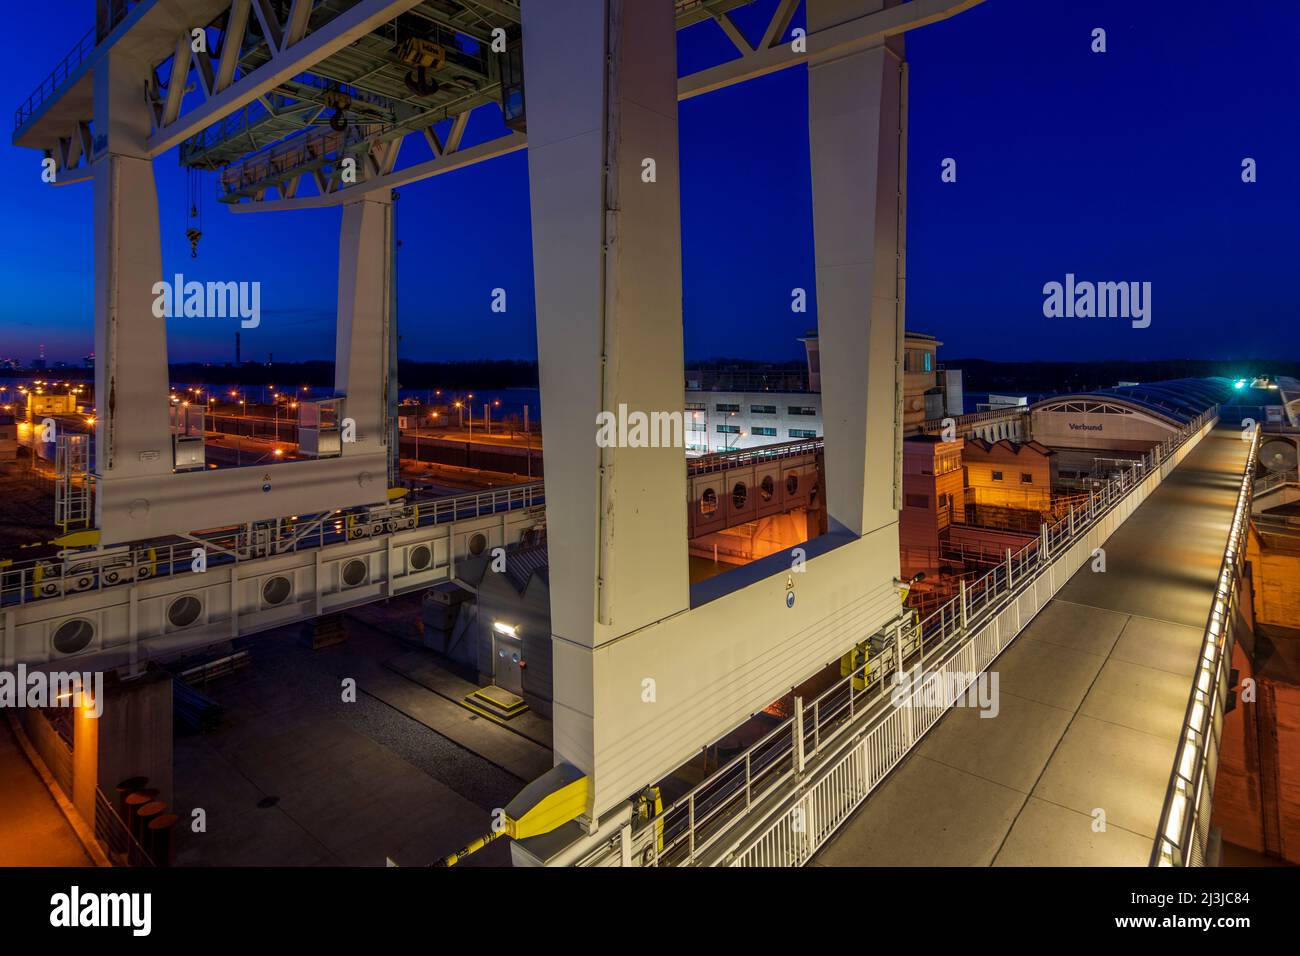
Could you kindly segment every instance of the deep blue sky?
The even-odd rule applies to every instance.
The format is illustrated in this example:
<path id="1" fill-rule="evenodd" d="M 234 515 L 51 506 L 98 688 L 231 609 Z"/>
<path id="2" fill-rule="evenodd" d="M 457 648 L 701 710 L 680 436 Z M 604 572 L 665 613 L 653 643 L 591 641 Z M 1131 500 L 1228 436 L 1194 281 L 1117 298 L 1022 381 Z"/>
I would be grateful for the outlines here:
<path id="1" fill-rule="evenodd" d="M 946 355 L 1043 359 L 1300 356 L 1300 325 L 1295 288 L 1300 237 L 1300 4 L 1290 0 L 987 0 L 982 6 L 908 36 L 911 70 L 908 327 L 939 335 Z M 799 355 L 797 337 L 815 318 L 789 312 L 791 287 L 814 287 L 805 71 L 798 68 L 681 105 L 685 329 L 688 358 L 725 355 L 777 359 Z M 404 189 L 399 207 L 401 353 L 419 359 L 535 357 L 526 157 L 518 154 Z M 244 334 L 244 357 L 332 358 L 338 210 L 233 216 L 217 203 L 210 176 L 200 259 L 191 261 L 186 241 L 184 178 L 173 153 L 158 160 L 166 273 L 182 269 L 188 278 L 262 281 L 263 325 Z M 50 359 L 78 359 L 93 347 L 89 185 L 50 188 L 39 181 L 39 155 L 6 145 L 0 149 L 0 187 L 7 219 L 0 242 L 0 356 L 31 358 L 42 341 Z M 0 44 L 0 76 L 14 108 L 93 23 L 93 0 L 13 3 Z M 1041 288 L 1069 272 L 1092 280 L 1141 280 L 1153 282 L 1153 324 L 1142 331 L 1121 320 L 1044 319 Z M 230 359 L 234 327 L 230 319 L 172 321 L 169 349 L 172 361 Z M 717 61 L 733 50 L 714 24 L 703 24 L 680 35 L 681 72 Z M 1259 161 L 1259 183 L 1242 184 L 1239 164 L 1246 155 Z M 491 289 L 507 288 L 510 310 L 503 316 L 489 311 Z M 958 159 L 958 183 L 940 183 L 942 158 Z M 1107 29 L 1109 53 L 1090 53 L 1090 31 Z M 756 24 L 776 0 L 760 0 L 740 21 Z M 409 144 L 400 166 L 428 158 L 423 146 Z M 493 136 L 494 119 L 486 116 L 468 138 Z"/>

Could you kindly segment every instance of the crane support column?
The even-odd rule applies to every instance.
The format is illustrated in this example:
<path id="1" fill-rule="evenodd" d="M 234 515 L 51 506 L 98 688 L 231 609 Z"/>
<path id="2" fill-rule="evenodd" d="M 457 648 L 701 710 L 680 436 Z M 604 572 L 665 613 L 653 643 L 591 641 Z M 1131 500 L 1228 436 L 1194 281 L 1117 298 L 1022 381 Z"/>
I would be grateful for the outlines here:
<path id="1" fill-rule="evenodd" d="M 555 671 L 555 761 L 567 761 L 599 781 L 596 733 L 617 733 L 616 719 L 596 717 L 594 650 L 689 607 L 683 438 L 666 441 L 652 422 L 643 448 L 632 433 L 613 436 L 616 447 L 597 447 L 598 414 L 682 417 L 683 353 L 675 22 L 673 4 L 622 0 L 529 0 L 522 7 L 540 381 L 546 430 L 547 510 Z"/>
<path id="2" fill-rule="evenodd" d="M 95 65 L 93 171 L 95 294 L 96 423 L 95 428 L 96 522 L 107 541 L 135 538 L 146 517 L 149 496 L 139 490 L 173 471 L 167 397 L 169 389 L 165 318 L 154 316 L 155 284 L 163 279 L 158 202 L 153 167 L 146 144 L 150 131 L 149 107 L 143 93 L 150 69 L 114 47 Z"/>
<path id="3" fill-rule="evenodd" d="M 340 237 L 340 244 L 335 387 L 337 394 L 348 396 L 343 413 L 356 422 L 356 442 L 343 444 L 343 456 L 389 453 L 391 416 L 389 406 L 391 317 L 393 294 L 393 205 L 387 193 L 368 195 L 365 200 L 344 206 Z M 385 489 L 386 474 L 375 473 L 372 480 L 376 489 Z"/>
<path id="4" fill-rule="evenodd" d="M 904 303 L 906 134 L 903 41 L 901 33 L 869 48 L 843 56 L 823 58 L 810 45 L 809 79 L 809 120 L 828 514 L 832 522 L 859 536 L 897 521 L 901 452 L 901 369 Z M 878 0 L 808 0 L 809 35 L 896 4 Z"/>

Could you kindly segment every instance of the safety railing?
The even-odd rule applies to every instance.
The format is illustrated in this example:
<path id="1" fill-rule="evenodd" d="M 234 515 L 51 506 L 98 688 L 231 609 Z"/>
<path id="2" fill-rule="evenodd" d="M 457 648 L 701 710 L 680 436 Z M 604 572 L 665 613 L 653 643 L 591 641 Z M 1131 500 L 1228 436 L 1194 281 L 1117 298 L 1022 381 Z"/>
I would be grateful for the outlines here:
<path id="1" fill-rule="evenodd" d="M 824 438 L 797 440 L 757 447 L 709 454 L 687 461 L 688 476 L 710 473 L 748 465 L 819 453 L 824 447 Z"/>
<path id="2" fill-rule="evenodd" d="M 1250 522 L 1250 509 L 1259 441 L 1259 429 L 1255 428 L 1233 515 L 1213 599 L 1204 632 L 1199 658 L 1151 857 L 1151 866 L 1204 866 L 1210 825 L 1213 792 L 1229 686 L 1238 609 L 1240 579 L 1244 568 L 1246 536 Z"/>
<path id="3" fill-rule="evenodd" d="M 133 867 L 153 867 L 155 862 L 139 842 L 108 797 L 96 787 L 95 796 L 94 829 L 96 837 L 107 850 L 111 857 L 120 864 Z"/>
<path id="4" fill-rule="evenodd" d="M 981 424 L 986 424 L 1004 420 L 1011 420 L 1022 417 L 1029 406 L 1019 405 L 998 409 L 993 409 L 965 414 L 960 416 L 951 416 L 924 420 L 921 424 L 921 431 L 926 434 L 938 433 L 942 430 L 949 417 L 951 417 L 959 434 L 965 427 Z"/>
<path id="5" fill-rule="evenodd" d="M 14 128 L 15 134 L 33 117 L 39 108 L 62 88 L 97 46 L 96 31 L 93 27 L 80 40 L 77 44 L 41 83 L 33 93 L 14 112 Z"/>
<path id="6" fill-rule="evenodd" d="M 806 817 L 798 828 L 789 818 L 759 834 L 727 862 L 736 865 L 796 865 L 804 861 L 965 690 L 935 700 L 934 680 L 951 689 L 953 676 L 979 674 L 1019 631 L 1019 609 L 1010 605 L 1033 586 L 1055 558 L 1084 537 L 1152 473 L 1218 417 L 1214 407 L 1138 459 L 1056 522 L 1042 525 L 1038 538 L 1015 551 L 1008 547 L 1001 562 L 921 620 L 898 619 L 889 633 L 863 636 L 870 648 L 865 662 L 809 703 L 798 701 L 794 714 L 676 801 L 638 835 L 644 843 L 639 862 L 649 865 L 694 865 L 725 836 L 732 836 L 761 801 L 778 798 L 811 761 L 839 752 L 849 730 L 867 728 L 845 757 L 858 762 L 849 779 L 837 769 L 822 781 L 821 789 L 807 796 L 818 831 Z M 900 706 L 885 693 L 890 675 L 912 669 L 926 675 Z M 1017 627 L 1001 626 L 1006 614 L 1016 614 Z M 1037 610 L 1044 604 L 1033 591 Z"/>
<path id="7" fill-rule="evenodd" d="M 1253 489 L 1253 495 L 1259 495 L 1278 487 L 1290 484 L 1300 484 L 1300 476 L 1295 468 L 1287 471 L 1272 472 L 1260 477 L 1255 483 Z"/>
<path id="8" fill-rule="evenodd" d="M 96 48 L 127 16 L 141 0 L 100 0 L 99 23 L 88 31 L 27 99 L 15 111 L 14 130 L 16 134 L 35 114 L 46 101 L 52 99 L 78 70 Z"/>
<path id="9" fill-rule="evenodd" d="M 0 606 L 19 605 L 74 593 L 118 587 L 149 578 L 193 572 L 196 562 L 195 549 L 202 549 L 205 568 L 248 561 L 380 535 L 543 505 L 545 501 L 542 481 L 498 490 L 457 496 L 418 498 L 411 502 L 358 508 L 307 517 L 289 518 L 203 533 L 189 537 L 143 541 L 102 552 L 72 552 L 61 558 L 36 559 L 0 568 Z"/>

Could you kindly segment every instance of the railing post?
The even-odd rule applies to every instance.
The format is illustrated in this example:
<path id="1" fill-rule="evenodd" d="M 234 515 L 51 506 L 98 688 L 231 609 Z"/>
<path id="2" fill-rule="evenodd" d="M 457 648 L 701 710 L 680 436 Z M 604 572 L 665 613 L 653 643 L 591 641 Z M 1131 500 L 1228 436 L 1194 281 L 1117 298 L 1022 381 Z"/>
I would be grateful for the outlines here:
<path id="1" fill-rule="evenodd" d="M 802 697 L 797 695 L 794 698 L 794 722 L 793 727 L 794 741 L 794 768 L 797 774 L 803 774 L 805 765 L 804 742 L 804 727 Z"/>
<path id="2" fill-rule="evenodd" d="M 1071 506 L 1069 513 L 1069 532 L 1071 539 L 1075 534 L 1076 529 L 1075 512 L 1075 507 Z"/>
<path id="3" fill-rule="evenodd" d="M 960 613 L 960 623 L 962 631 L 966 631 L 968 627 L 968 604 L 967 583 L 965 579 L 961 579 L 959 583 Z"/>
<path id="4" fill-rule="evenodd" d="M 1049 558 L 1049 531 L 1048 524 L 1044 522 L 1040 526 L 1039 564 L 1045 563 Z"/>
<path id="5" fill-rule="evenodd" d="M 693 791 L 688 798 L 688 862 L 693 861 L 695 846 L 695 794 Z M 652 839 L 652 844 L 657 845 L 658 839 Z"/>
<path id="6" fill-rule="evenodd" d="M 747 750 L 745 756 L 745 786 L 746 808 L 749 809 L 752 805 L 752 765 L 751 763 L 752 755 L 751 751 Z"/>
<path id="7" fill-rule="evenodd" d="M 1009 546 L 1006 550 L 1006 567 L 1007 589 L 1010 590 L 1012 585 L 1012 576 L 1013 572 L 1012 559 L 1012 551 Z"/>

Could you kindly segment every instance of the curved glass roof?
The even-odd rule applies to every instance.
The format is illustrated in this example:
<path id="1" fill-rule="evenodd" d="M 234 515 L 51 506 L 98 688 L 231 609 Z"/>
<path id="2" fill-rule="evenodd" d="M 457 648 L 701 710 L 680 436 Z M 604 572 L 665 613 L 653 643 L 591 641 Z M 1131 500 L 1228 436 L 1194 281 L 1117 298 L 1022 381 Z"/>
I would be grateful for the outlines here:
<path id="1" fill-rule="evenodd" d="M 1088 398 L 1116 400 L 1141 410 L 1153 413 L 1183 425 L 1215 404 L 1227 404 L 1233 396 L 1234 388 L 1231 378 L 1212 377 L 1208 378 L 1187 378 L 1113 387 L 1089 392 L 1052 396 L 1037 403 L 1032 407 L 1041 407 L 1067 399 L 1084 399 Z"/>

